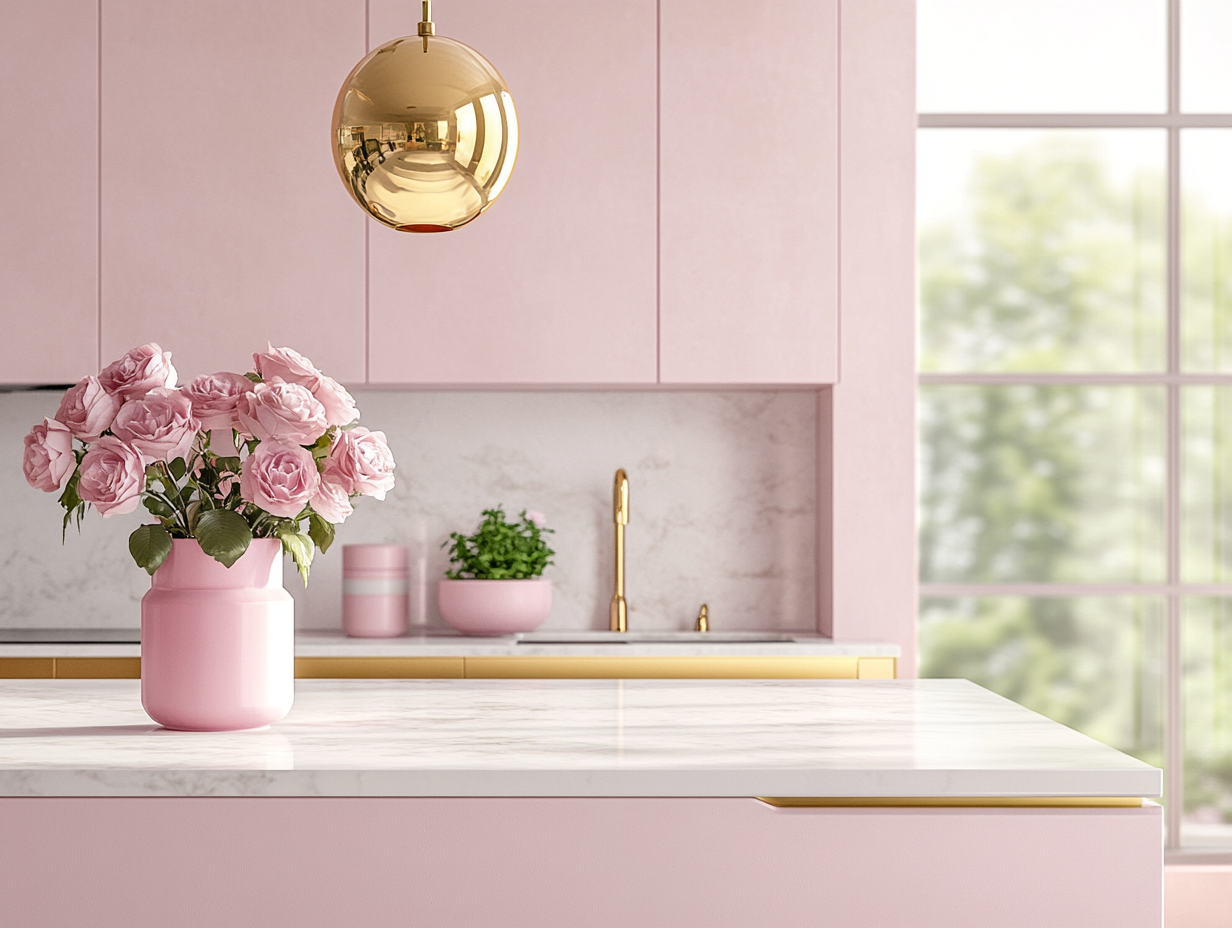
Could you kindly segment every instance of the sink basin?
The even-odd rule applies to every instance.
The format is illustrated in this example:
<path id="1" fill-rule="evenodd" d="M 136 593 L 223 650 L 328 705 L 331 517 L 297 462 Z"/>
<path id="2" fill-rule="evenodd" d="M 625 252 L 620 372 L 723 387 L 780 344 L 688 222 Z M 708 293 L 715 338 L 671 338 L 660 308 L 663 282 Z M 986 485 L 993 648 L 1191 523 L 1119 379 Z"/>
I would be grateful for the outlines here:
<path id="1" fill-rule="evenodd" d="M 794 641 L 797 636 L 786 633 L 764 632 L 724 632 L 668 631 L 630 632 L 624 633 L 605 631 L 573 632 L 545 632 L 524 633 L 516 636 L 518 645 L 604 645 L 657 644 L 727 644 L 782 643 Z"/>

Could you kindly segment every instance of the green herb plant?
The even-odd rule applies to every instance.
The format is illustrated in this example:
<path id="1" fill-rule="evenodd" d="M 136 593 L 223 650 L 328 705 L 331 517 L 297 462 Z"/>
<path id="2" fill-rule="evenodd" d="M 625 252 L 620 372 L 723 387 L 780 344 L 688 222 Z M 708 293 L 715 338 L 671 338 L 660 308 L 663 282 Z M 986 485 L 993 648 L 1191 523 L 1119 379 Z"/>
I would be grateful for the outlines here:
<path id="1" fill-rule="evenodd" d="M 482 511 L 485 518 L 473 535 L 467 536 L 454 532 L 442 546 L 450 549 L 450 562 L 455 569 L 445 571 L 447 579 L 525 579 L 539 577 L 555 553 L 547 544 L 542 535 L 554 530 L 541 527 L 527 517 L 527 511 L 523 510 L 515 522 L 508 522 L 502 506 Z"/>

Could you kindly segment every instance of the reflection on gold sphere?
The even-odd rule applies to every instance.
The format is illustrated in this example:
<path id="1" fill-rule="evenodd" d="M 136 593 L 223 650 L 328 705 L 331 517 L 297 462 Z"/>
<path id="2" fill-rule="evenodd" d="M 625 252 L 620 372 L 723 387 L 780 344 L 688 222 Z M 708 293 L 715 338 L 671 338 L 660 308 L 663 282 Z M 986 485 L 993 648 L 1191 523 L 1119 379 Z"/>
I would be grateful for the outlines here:
<path id="1" fill-rule="evenodd" d="M 400 231 L 421 232 L 449 231 L 469 222 L 486 210 L 504 189 L 514 165 L 518 146 L 518 125 L 512 97 L 499 73 L 485 58 L 464 44 L 436 35 L 424 38 L 409 35 L 386 43 L 366 56 L 345 80 L 334 109 L 334 159 L 342 179 L 357 202 L 377 220 Z"/>

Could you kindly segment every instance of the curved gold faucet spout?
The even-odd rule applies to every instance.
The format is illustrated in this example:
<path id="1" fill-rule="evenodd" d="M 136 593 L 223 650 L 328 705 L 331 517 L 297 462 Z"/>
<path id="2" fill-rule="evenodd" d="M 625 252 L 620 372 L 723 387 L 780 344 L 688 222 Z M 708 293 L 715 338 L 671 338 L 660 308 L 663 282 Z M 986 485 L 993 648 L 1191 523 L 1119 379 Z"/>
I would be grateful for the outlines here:
<path id="1" fill-rule="evenodd" d="M 626 473 L 623 469 L 618 469 L 615 474 L 613 490 L 613 516 L 615 532 L 615 590 L 611 601 L 609 613 L 609 629 L 614 632 L 627 632 L 627 604 L 625 598 L 625 528 L 629 520 L 629 483 Z"/>

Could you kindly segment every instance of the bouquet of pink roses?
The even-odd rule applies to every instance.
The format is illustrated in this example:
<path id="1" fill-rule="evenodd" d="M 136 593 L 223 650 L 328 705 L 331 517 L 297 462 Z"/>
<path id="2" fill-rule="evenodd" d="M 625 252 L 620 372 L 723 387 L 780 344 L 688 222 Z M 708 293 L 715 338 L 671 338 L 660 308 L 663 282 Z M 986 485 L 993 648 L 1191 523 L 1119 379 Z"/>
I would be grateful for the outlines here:
<path id="1" fill-rule="evenodd" d="M 133 512 L 140 503 L 157 519 L 131 533 L 128 546 L 137 564 L 153 574 L 169 554 L 173 538 L 195 538 L 203 551 L 229 568 L 242 555 L 253 538 L 278 537 L 306 582 L 315 548 L 326 551 L 334 539 L 334 527 L 352 513 L 351 498 L 362 495 L 383 499 L 394 484 L 394 462 L 384 435 L 355 425 L 360 414 L 350 393 L 291 348 L 278 348 L 254 355 L 255 371 L 242 375 L 225 371 L 201 376 L 178 390 L 170 353 L 151 343 L 135 348 L 96 376 L 88 376 L 67 391 L 54 418 L 46 418 L 25 437 L 23 472 L 31 487 L 60 494 L 65 530 L 74 516 L 79 526 L 88 505 L 105 517 Z"/>

